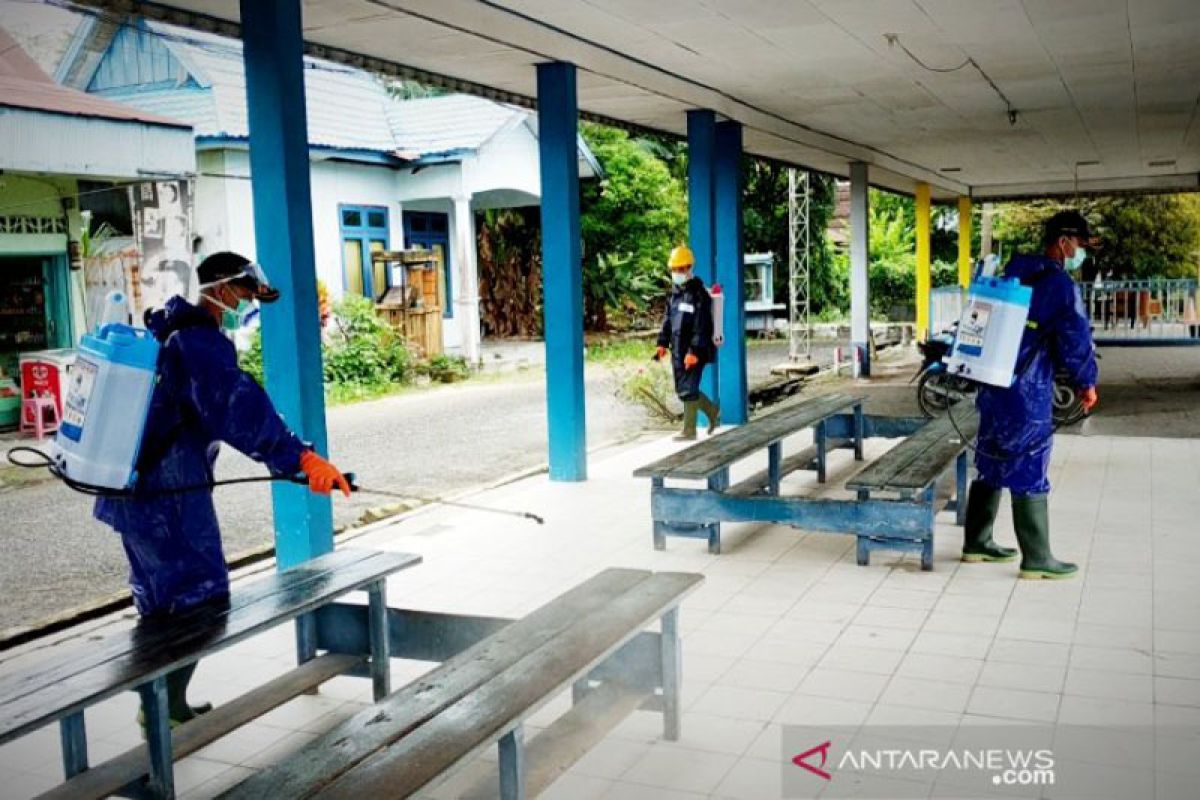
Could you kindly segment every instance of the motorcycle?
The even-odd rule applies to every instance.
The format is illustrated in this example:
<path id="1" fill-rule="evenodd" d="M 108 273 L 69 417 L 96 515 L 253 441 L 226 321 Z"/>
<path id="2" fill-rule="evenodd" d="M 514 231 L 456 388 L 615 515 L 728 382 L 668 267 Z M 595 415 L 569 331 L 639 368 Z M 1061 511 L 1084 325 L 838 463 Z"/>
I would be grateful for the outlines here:
<path id="1" fill-rule="evenodd" d="M 949 373 L 945 361 L 953 348 L 956 332 L 956 325 L 917 344 L 922 356 L 922 363 L 918 372 L 909 382 L 917 382 L 917 402 L 923 415 L 930 419 L 945 413 L 947 409 L 965 400 L 974 398 L 978 385 L 969 380 Z M 1074 425 L 1087 415 L 1066 373 L 1056 372 L 1052 395 L 1052 414 L 1055 427 Z"/>

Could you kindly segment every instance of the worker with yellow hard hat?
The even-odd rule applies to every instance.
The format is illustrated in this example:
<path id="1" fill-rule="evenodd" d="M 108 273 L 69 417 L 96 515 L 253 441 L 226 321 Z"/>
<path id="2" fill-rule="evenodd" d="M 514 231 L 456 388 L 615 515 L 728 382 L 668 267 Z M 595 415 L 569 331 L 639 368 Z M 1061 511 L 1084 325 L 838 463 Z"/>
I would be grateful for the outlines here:
<path id="1" fill-rule="evenodd" d="M 715 359 L 715 348 L 713 340 L 714 323 L 712 299 L 702 280 L 694 275 L 694 255 L 688 246 L 680 245 L 671 251 L 668 262 L 672 280 L 672 287 L 657 344 L 655 360 L 661 359 L 670 351 L 677 395 L 684 403 L 684 425 L 682 433 L 674 438 L 681 441 L 696 439 L 697 411 L 703 411 L 709 420 L 709 434 L 719 425 L 719 407 L 699 390 L 704 366 Z"/>

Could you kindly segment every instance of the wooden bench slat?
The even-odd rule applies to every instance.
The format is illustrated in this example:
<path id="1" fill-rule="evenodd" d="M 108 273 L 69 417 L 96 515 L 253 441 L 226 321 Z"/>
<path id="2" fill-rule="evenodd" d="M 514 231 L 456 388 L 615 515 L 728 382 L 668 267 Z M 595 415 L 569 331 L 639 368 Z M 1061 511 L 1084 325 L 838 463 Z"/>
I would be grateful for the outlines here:
<path id="1" fill-rule="evenodd" d="M 529 653 L 474 692 L 466 696 L 387 749 L 376 754 L 318 792 L 304 797 L 327 798 L 406 797 L 426 786 L 440 774 L 465 761 L 517 725 L 522 718 L 559 693 L 593 665 L 658 618 L 704 578 L 698 575 L 681 573 L 658 573 L 612 600 L 601 609 L 581 619 L 547 643 Z"/>
<path id="2" fill-rule="evenodd" d="M 266 796 L 302 797 L 346 772 L 382 748 L 398 740 L 505 669 L 519 662 L 527 653 L 554 639 L 559 633 L 650 578 L 651 573 L 643 570 L 607 569 L 447 661 L 438 668 L 329 731 L 312 745 L 304 759 L 291 759 L 253 776 L 227 793 L 224 797 L 254 799 Z"/>
<path id="3" fill-rule="evenodd" d="M 838 394 L 813 398 L 760 417 L 746 425 L 726 431 L 636 470 L 633 477 L 659 477 L 681 479 L 705 479 L 738 460 L 754 453 L 804 428 L 811 426 L 832 415 L 863 402 L 864 397 Z"/>
<path id="4" fill-rule="evenodd" d="M 184 724 L 172 732 L 172 752 L 175 760 L 182 759 L 277 707 L 362 663 L 366 657 L 341 654 L 324 654 L 228 702 L 218 706 L 208 713 Z M 40 796 L 36 800 L 71 800 L 108 797 L 134 781 L 149 774 L 148 746 L 141 745 L 86 771 Z"/>
<path id="5" fill-rule="evenodd" d="M 33 690 L 56 684 L 70 677 L 127 655 L 134 649 L 133 630 L 125 630 L 71 651 L 69 657 L 56 653 L 15 673 L 0 678 L 0 716 L 5 704 Z M 282 591 L 292 590 L 321 579 L 323 575 L 370 556 L 372 551 L 349 548 L 332 552 L 290 570 L 272 575 L 239 588 L 230 598 L 230 606 L 218 614 L 226 616 L 250 605 L 261 602 Z M 183 630 L 197 621 L 210 619 L 214 614 L 211 608 L 201 607 L 181 613 L 175 619 Z"/>
<path id="6" fill-rule="evenodd" d="M 315 560 L 316 570 L 301 569 L 308 577 L 299 583 L 289 580 L 286 590 L 262 596 L 257 602 L 239 606 L 236 611 L 191 618 L 188 625 L 175 621 L 167 628 L 147 632 L 137 627 L 120 638 L 127 638 L 126 655 L 114 657 L 83 672 L 75 672 L 58 683 L 12 697 L 0 707 L 0 742 L 19 736 L 56 719 L 156 678 L 205 654 L 212 653 L 307 612 L 339 596 L 363 588 L 374 581 L 421 561 L 420 556 L 400 553 L 365 551 L 369 555 L 347 563 L 338 560 L 339 567 L 332 571 L 321 569 L 322 559 Z"/>
<path id="7" fill-rule="evenodd" d="M 875 491 L 911 491 L 925 488 L 943 473 L 948 462 L 964 450 L 978 431 L 978 414 L 972 408 L 969 413 L 957 410 L 954 421 L 957 427 L 944 417 L 932 420 L 915 433 L 895 446 L 847 482 L 847 488 L 853 490 L 865 489 Z"/>

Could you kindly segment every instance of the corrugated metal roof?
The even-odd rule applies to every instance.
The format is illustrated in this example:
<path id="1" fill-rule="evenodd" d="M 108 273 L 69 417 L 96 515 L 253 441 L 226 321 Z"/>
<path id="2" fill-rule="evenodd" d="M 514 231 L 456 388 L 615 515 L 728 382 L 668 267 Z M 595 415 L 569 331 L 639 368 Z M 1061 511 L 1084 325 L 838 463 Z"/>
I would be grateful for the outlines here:
<path id="1" fill-rule="evenodd" d="M 387 107 L 387 118 L 394 136 L 397 150 L 406 155 L 416 158 L 448 153 L 477 150 L 501 130 L 524 119 L 527 113 L 520 109 L 470 95 L 449 95 L 438 97 L 401 101 L 392 100 Z"/>
<path id="2" fill-rule="evenodd" d="M 175 127 L 188 127 L 188 123 L 133 108 L 57 84 L 26 54 L 20 46 L 4 29 L 0 27 L 0 105 L 44 112 Z"/>

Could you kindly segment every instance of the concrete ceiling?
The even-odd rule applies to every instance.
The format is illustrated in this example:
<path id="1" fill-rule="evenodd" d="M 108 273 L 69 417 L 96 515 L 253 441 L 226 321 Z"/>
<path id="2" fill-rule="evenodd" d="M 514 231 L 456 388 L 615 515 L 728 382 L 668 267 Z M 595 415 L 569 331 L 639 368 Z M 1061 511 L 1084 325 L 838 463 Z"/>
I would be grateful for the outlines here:
<path id="1" fill-rule="evenodd" d="M 1200 0 L 303 0 L 305 37 L 318 53 L 325 47 L 376 59 L 529 98 L 535 94 L 533 64 L 555 58 L 579 65 L 579 107 L 587 112 L 662 131 L 684 134 L 687 108 L 708 108 L 745 124 L 745 147 L 754 153 L 844 176 L 855 159 L 871 163 L 872 183 L 909 192 L 917 180 L 932 183 L 937 198 L 969 193 L 979 198 L 1103 191 L 1197 189 L 1200 177 Z M 91 4 L 141 8 L 156 17 L 178 8 L 228 21 L 238 20 L 238 0 L 169 0 L 157 4 L 87 0 Z M 176 20 L 203 26 L 204 20 Z"/>

